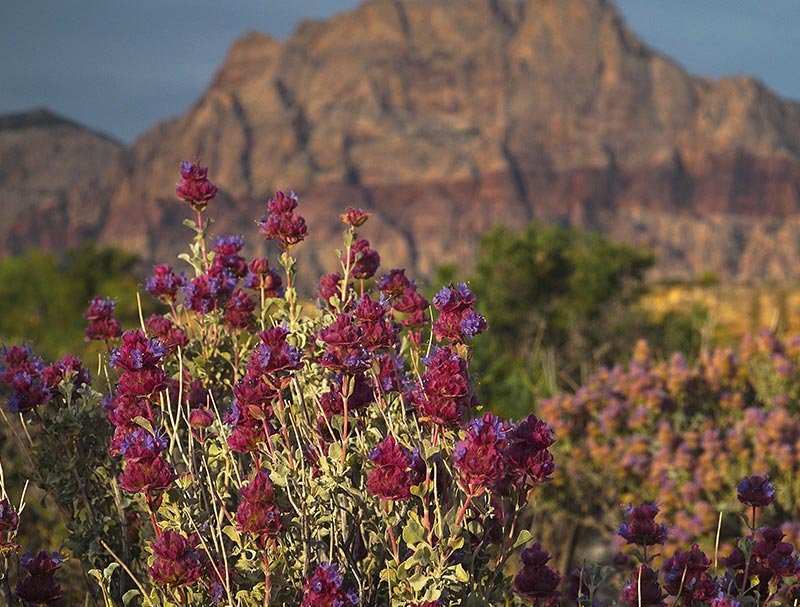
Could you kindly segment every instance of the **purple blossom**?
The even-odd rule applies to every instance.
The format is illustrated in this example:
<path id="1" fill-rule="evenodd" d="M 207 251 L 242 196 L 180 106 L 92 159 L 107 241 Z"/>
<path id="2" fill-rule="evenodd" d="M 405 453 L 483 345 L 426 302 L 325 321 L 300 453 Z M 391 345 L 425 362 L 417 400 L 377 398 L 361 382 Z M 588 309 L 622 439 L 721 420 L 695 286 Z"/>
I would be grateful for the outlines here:
<path id="1" fill-rule="evenodd" d="M 119 322 L 113 315 L 117 303 L 111 298 L 103 298 L 97 295 L 91 301 L 89 306 L 83 316 L 89 321 L 86 330 L 86 338 L 89 340 L 106 340 L 115 338 L 120 336 L 123 331 Z"/>
<path id="2" fill-rule="evenodd" d="M 153 274 L 145 283 L 145 290 L 153 297 L 167 303 L 174 302 L 179 289 L 185 285 L 186 281 L 183 274 L 176 275 L 169 264 L 159 264 L 153 266 Z"/>
<path id="3" fill-rule="evenodd" d="M 355 607 L 359 602 L 358 596 L 351 590 L 344 591 L 343 587 L 343 578 L 338 565 L 324 563 L 316 567 L 314 572 L 306 581 L 301 607 Z"/>
<path id="4" fill-rule="evenodd" d="M 180 165 L 181 180 L 176 186 L 176 195 L 179 199 L 190 203 L 195 210 L 201 211 L 206 207 L 208 202 L 216 196 L 218 189 L 212 182 L 208 180 L 208 168 L 192 162 L 182 161 Z"/>
<path id="5" fill-rule="evenodd" d="M 151 546 L 155 559 L 152 564 L 147 570 L 154 582 L 164 586 L 179 587 L 192 585 L 200 579 L 203 572 L 203 568 L 197 548 L 199 541 L 197 537 L 193 535 L 187 537 L 170 530 L 165 530 L 152 542 Z"/>
<path id="6" fill-rule="evenodd" d="M 654 519 L 659 512 L 658 507 L 651 503 L 645 503 L 636 507 L 630 506 L 625 511 L 626 519 L 619 528 L 618 534 L 625 539 L 628 544 L 635 544 L 641 546 L 648 546 L 664 544 L 669 536 L 666 524 L 657 524 Z"/>
<path id="7" fill-rule="evenodd" d="M 550 556 L 537 541 L 530 547 L 523 550 L 520 558 L 523 566 L 514 578 L 513 587 L 517 593 L 535 601 L 557 599 L 560 595 L 557 589 L 561 580 L 560 574 L 554 569 L 547 566 Z"/>
<path id="8" fill-rule="evenodd" d="M 262 235 L 269 240 L 276 240 L 281 247 L 285 249 L 302 241 L 306 237 L 308 232 L 305 219 L 296 212 L 298 197 L 294 192 L 286 193 L 279 191 L 268 202 L 268 213 L 262 217 L 258 223 Z"/>
<path id="9" fill-rule="evenodd" d="M 364 239 L 357 239 L 352 245 L 346 258 L 343 253 L 342 262 L 350 267 L 350 272 L 353 277 L 359 279 L 369 279 L 375 274 L 380 264 L 380 256 L 377 251 L 371 248 L 368 240 Z"/>
<path id="10" fill-rule="evenodd" d="M 454 463 L 463 484 L 470 492 L 490 488 L 505 478 L 508 464 L 505 454 L 508 423 L 487 412 L 482 418 L 473 419 L 470 424 L 466 437 L 455 445 L 454 454 Z"/>
<path id="11" fill-rule="evenodd" d="M 768 476 L 753 475 L 742 479 L 737 486 L 737 496 L 739 501 L 743 504 L 755 507 L 764 507 L 768 506 L 774 501 L 776 491 Z"/>
<path id="12" fill-rule="evenodd" d="M 422 480 L 417 472 L 421 466 L 415 465 L 414 456 L 411 451 L 396 442 L 394 436 L 388 436 L 374 448 L 369 458 L 375 467 L 367 474 L 367 489 L 370 494 L 378 496 L 383 500 L 405 500 L 411 497 L 410 489 L 412 485 L 417 484 Z"/>

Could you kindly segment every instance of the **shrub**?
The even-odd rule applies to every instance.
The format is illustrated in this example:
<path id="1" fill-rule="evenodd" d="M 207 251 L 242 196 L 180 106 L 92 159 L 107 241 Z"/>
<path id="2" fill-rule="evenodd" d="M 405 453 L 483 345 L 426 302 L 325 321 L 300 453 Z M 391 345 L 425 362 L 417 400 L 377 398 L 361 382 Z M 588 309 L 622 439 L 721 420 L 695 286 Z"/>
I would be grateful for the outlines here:
<path id="1" fill-rule="evenodd" d="M 746 337 L 737 349 L 719 348 L 703 354 L 695 366 L 689 366 L 679 353 L 665 362 L 656 362 L 644 341 L 638 345 L 629 367 L 602 368 L 573 394 L 561 394 L 538 404 L 538 413 L 548 419 L 560 439 L 554 448 L 560 465 L 553 483 L 542 496 L 543 521 L 558 517 L 565 528 L 577 527 L 588 536 L 598 531 L 607 536 L 615 529 L 617 505 L 645 499 L 658 504 L 672 529 L 672 547 L 698 541 L 706 550 L 713 549 L 719 518 L 722 512 L 721 545 L 729 544 L 738 531 L 737 517 L 729 514 L 735 507 L 728 490 L 739 478 L 751 473 L 768 474 L 781 489 L 766 522 L 781 527 L 795 541 L 800 540 L 800 501 L 797 477 L 800 461 L 800 341 L 782 342 L 766 331 L 755 337 Z"/>
<path id="2" fill-rule="evenodd" d="M 184 162 L 176 194 L 196 211 L 186 223 L 196 234 L 188 253 L 181 256 L 190 269 L 187 276 L 166 265 L 156 265 L 144 288 L 170 311 L 143 318 L 139 328 L 122 332 L 112 300 L 97 296 L 86 311 L 87 337 L 103 346 L 104 354 L 95 380 L 74 356 L 46 366 L 24 345 L 4 349 L 1 376 L 10 393 L 5 417 L 31 467 L 33 478 L 57 503 L 70 529 L 68 547 L 99 584 L 88 584 L 89 599 L 109 605 L 268 605 L 484 604 L 517 602 L 506 563 L 531 537 L 518 523 L 532 490 L 549 480 L 553 470 L 551 429 L 533 415 L 516 424 L 480 411 L 470 375 L 470 339 L 487 328 L 466 285 L 445 286 L 432 300 L 436 315 L 402 270 L 392 270 L 375 283 L 380 256 L 357 232 L 369 215 L 351 208 L 341 217 L 346 226 L 338 273 L 322 277 L 316 310 L 302 305 L 295 289 L 295 249 L 309 233 L 294 194 L 276 193 L 258 224 L 262 235 L 280 245 L 279 274 L 265 258 L 244 259 L 242 237 L 221 236 L 209 247 L 204 210 L 216 193 L 204 167 Z M 17 509 L 8 499 L 0 507 L 2 554 L 0 560 L 8 603 L 55 604 L 64 592 L 55 577 L 64 557 L 43 552 L 16 560 Z M 531 595 L 530 584 L 517 584 L 520 594 Z"/>

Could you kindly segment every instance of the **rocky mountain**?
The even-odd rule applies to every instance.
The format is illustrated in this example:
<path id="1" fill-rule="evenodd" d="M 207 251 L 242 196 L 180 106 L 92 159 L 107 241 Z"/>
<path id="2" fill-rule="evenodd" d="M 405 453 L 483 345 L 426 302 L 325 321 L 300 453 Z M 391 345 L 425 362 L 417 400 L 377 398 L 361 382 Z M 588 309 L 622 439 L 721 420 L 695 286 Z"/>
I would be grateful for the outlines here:
<path id="1" fill-rule="evenodd" d="M 35 246 L 58 250 L 95 236 L 107 206 L 98 203 L 94 193 L 100 191 L 100 178 L 123 146 L 105 135 L 99 134 L 44 109 L 38 109 L 28 112 L 0 116 L 0 253 L 16 252 Z M 92 192 L 92 197 L 82 202 L 74 198 L 70 201 L 69 192 L 80 184 Z"/>
<path id="2" fill-rule="evenodd" d="M 124 246 L 152 259 L 170 259 L 187 236 L 179 223 L 187 211 L 173 198 L 179 160 L 200 157 L 223 194 L 209 209 L 218 221 L 214 231 L 253 234 L 252 221 L 262 213 L 267 195 L 276 189 L 295 189 L 314 238 L 302 246 L 319 270 L 333 266 L 330 250 L 340 234 L 338 214 L 345 205 L 362 206 L 374 214 L 364 233 L 381 251 L 384 267 L 407 266 L 423 276 L 445 261 L 470 262 L 479 236 L 494 224 L 521 226 L 538 219 L 599 230 L 616 239 L 652 246 L 659 259 L 655 277 L 683 277 L 710 270 L 732 280 L 800 278 L 800 104 L 781 99 L 756 80 L 740 77 L 712 81 L 690 75 L 682 67 L 646 46 L 627 28 L 612 2 L 604 0 L 372 0 L 327 21 L 304 21 L 285 42 L 252 32 L 238 39 L 202 97 L 182 116 L 157 125 L 124 151 L 104 156 L 90 180 L 74 184 L 58 206 L 38 205 L 14 217 L 7 229 L 21 237 L 6 244 L 6 251 L 31 243 L 49 244 L 61 230 Z M 56 233 L 47 215 L 63 207 Z"/>

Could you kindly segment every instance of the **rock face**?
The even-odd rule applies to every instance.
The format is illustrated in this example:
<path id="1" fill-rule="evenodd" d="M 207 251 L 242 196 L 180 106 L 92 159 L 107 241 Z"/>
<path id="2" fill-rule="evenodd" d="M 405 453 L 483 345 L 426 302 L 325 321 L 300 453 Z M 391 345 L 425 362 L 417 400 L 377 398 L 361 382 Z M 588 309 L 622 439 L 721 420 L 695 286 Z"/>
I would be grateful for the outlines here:
<path id="1" fill-rule="evenodd" d="M 338 213 L 347 204 L 369 209 L 374 217 L 363 231 L 379 248 L 386 268 L 402 265 L 424 275 L 446 260 L 470 263 L 478 237 L 493 224 L 521 226 L 538 219 L 602 231 L 613 238 L 654 247 L 658 260 L 656 277 L 686 277 L 709 269 L 731 279 L 781 279 L 800 276 L 800 104 L 782 100 L 753 79 L 731 78 L 714 82 L 692 76 L 673 62 L 648 48 L 626 27 L 612 3 L 603 0 L 374 0 L 325 22 L 304 21 L 285 43 L 254 32 L 239 38 L 203 96 L 184 116 L 155 126 L 90 180 L 74 185 L 62 204 L 87 213 L 65 212 L 69 232 L 128 247 L 151 259 L 170 258 L 187 238 L 179 221 L 187 212 L 173 197 L 178 161 L 199 156 L 224 194 L 209 209 L 218 220 L 214 231 L 252 233 L 252 221 L 262 213 L 267 195 L 276 189 L 295 189 L 314 238 L 303 246 L 320 271 L 335 263 L 329 252 L 339 235 Z M 15 227 L 33 221 L 19 216 L 12 231 L 30 236 L 26 243 L 43 243 L 34 231 Z"/>

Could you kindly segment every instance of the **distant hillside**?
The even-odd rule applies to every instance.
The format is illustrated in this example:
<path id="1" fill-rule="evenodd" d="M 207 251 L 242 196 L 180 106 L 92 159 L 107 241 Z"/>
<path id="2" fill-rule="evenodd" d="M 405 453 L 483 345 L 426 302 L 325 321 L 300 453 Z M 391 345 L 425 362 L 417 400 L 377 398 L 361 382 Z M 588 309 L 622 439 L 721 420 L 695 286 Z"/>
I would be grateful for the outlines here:
<path id="1" fill-rule="evenodd" d="M 658 257 L 655 278 L 692 276 L 709 270 L 727 279 L 754 280 L 800 278 L 800 104 L 781 99 L 757 81 L 743 77 L 713 81 L 693 76 L 644 44 L 626 26 L 613 4 L 605 0 L 374 0 L 328 21 L 306 21 L 284 43 L 254 32 L 237 40 L 204 94 L 184 116 L 158 124 L 120 154 L 101 153 L 90 182 L 82 181 L 41 217 L 19 214 L 3 227 L 20 236 L 4 245 L 8 252 L 31 244 L 60 245 L 60 231 L 122 245 L 147 257 L 170 258 L 184 238 L 180 221 L 185 211 L 172 196 L 179 160 L 200 156 L 224 193 L 210 210 L 219 220 L 216 230 L 252 234 L 252 220 L 262 213 L 267 195 L 278 188 L 297 190 L 314 239 L 303 246 L 319 270 L 326 266 L 331 242 L 339 236 L 338 211 L 347 204 L 369 208 L 375 216 L 365 231 L 379 247 L 386 267 L 405 265 L 424 275 L 445 261 L 470 262 L 478 236 L 495 224 L 520 226 L 537 219 L 599 230 L 616 239 L 653 246 Z M 48 216 L 60 208 L 63 222 L 51 222 Z"/>
<path id="2" fill-rule="evenodd" d="M 98 197 L 101 191 L 100 177 L 112 164 L 122 145 L 112 139 L 44 109 L 0 116 L 0 252 L 16 252 L 35 246 L 60 250 L 96 235 L 107 208 Z M 80 184 L 90 189 L 91 195 L 84 200 L 70 199 L 68 193 Z"/>

